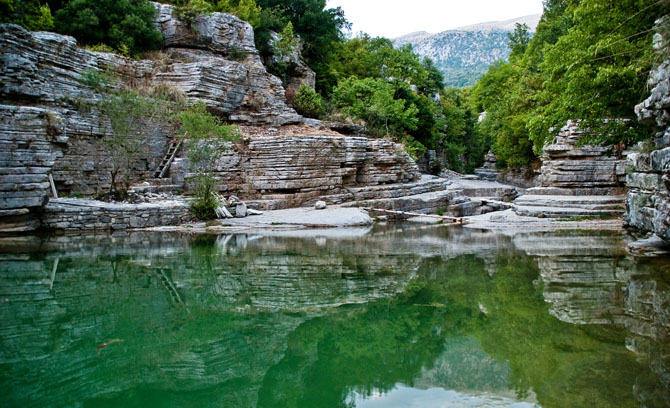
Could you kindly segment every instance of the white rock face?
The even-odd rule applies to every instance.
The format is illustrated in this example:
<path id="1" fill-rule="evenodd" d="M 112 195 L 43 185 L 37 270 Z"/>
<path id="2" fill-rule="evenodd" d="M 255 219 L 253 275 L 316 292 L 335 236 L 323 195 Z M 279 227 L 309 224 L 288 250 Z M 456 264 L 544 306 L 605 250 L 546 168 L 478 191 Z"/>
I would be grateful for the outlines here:
<path id="1" fill-rule="evenodd" d="M 322 201 L 317 201 L 315 204 L 315 209 L 320 210 L 326 209 L 327 205 L 326 202 Z"/>

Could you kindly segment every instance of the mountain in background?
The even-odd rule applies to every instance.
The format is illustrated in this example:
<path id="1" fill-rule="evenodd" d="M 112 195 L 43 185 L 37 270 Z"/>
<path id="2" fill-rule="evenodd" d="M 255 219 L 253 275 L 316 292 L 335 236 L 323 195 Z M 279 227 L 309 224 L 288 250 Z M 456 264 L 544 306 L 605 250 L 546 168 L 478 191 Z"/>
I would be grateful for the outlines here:
<path id="1" fill-rule="evenodd" d="M 450 30 L 435 34 L 424 32 L 416 32 L 399 37 L 393 40 L 396 46 L 411 44 L 416 52 L 421 56 L 430 58 L 444 75 L 446 86 L 457 87 L 471 86 L 486 73 L 489 66 L 499 60 L 506 60 L 510 55 L 508 34 L 514 30 L 516 23 L 527 24 L 531 32 L 535 31 L 541 15 L 537 14 L 517 18 L 505 21 L 486 22 Z"/>

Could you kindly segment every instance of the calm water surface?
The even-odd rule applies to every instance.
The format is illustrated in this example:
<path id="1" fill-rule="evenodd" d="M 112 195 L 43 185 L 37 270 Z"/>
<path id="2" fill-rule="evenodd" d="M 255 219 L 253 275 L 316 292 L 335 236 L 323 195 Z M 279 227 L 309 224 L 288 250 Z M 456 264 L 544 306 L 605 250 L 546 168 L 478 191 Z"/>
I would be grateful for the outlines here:
<path id="1" fill-rule="evenodd" d="M 400 225 L 348 230 L 281 232 L 196 237 L 176 234 L 136 233 L 118 235 L 0 238 L 0 395 L 3 407 L 581 407 L 670 407 L 670 259 L 636 259 L 626 255 L 622 238 L 617 234 L 572 232 L 507 235 L 459 228 Z"/>

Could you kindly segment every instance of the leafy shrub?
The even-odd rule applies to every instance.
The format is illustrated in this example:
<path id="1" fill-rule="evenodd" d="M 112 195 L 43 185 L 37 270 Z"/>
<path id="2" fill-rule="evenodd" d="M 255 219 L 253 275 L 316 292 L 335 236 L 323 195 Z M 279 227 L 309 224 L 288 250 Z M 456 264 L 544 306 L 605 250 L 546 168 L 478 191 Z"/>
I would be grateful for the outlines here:
<path id="1" fill-rule="evenodd" d="M 232 48 L 226 57 L 230 60 L 235 61 L 241 62 L 239 61 L 244 61 L 247 57 L 247 53 L 244 51 L 237 48 Z"/>
<path id="2" fill-rule="evenodd" d="M 188 2 L 183 1 L 177 2 L 178 5 L 175 10 L 175 15 L 180 19 L 184 21 L 189 25 L 193 23 L 197 17 L 203 15 L 207 15 L 214 11 L 213 5 L 204 0 L 188 0 Z"/>
<path id="3" fill-rule="evenodd" d="M 81 44 L 106 44 L 117 50 L 127 49 L 128 53 L 134 55 L 141 51 L 158 48 L 162 39 L 161 33 L 154 27 L 153 22 L 157 9 L 147 0 L 71 0 L 65 7 L 57 11 L 55 15 L 55 24 L 57 32 L 73 35 Z"/>
<path id="4" fill-rule="evenodd" d="M 261 13 L 261 8 L 256 4 L 255 0 L 219 0 L 215 7 L 215 11 L 217 11 L 232 14 L 250 23 L 255 28 L 260 25 Z"/>
<path id="5" fill-rule="evenodd" d="M 197 173 L 194 179 L 194 199 L 191 206 L 196 216 L 200 219 L 209 219 L 217 217 L 215 211 L 219 204 L 215 194 L 215 187 L 216 183 L 212 173 L 218 160 L 226 149 L 225 142 L 239 139 L 239 130 L 234 126 L 224 125 L 219 118 L 212 115 L 206 110 L 206 105 L 201 102 L 191 106 L 175 115 L 173 119 L 181 125 L 181 136 L 187 140 L 188 157 L 191 164 L 191 170 Z"/>
<path id="6" fill-rule="evenodd" d="M 82 75 L 78 79 L 81 84 L 89 87 L 93 89 L 97 92 L 102 92 L 106 90 L 116 79 L 116 78 L 112 73 L 96 69 L 91 68 L 87 68 Z"/>
<path id="7" fill-rule="evenodd" d="M 304 116 L 314 118 L 318 118 L 322 116 L 324 112 L 324 105 L 321 97 L 315 90 L 304 84 L 302 84 L 298 92 L 293 100 L 293 105 L 297 112 Z"/>
<path id="8" fill-rule="evenodd" d="M 94 52 L 115 53 L 118 51 L 114 49 L 108 45 L 104 44 L 96 44 L 94 45 L 88 45 L 84 47 L 86 50 Z"/>
<path id="9" fill-rule="evenodd" d="M 215 195 L 215 187 L 216 181 L 210 174 L 199 174 L 195 176 L 194 183 L 194 199 L 191 201 L 190 206 L 195 216 L 201 220 L 207 220 L 216 218 L 216 210 L 220 204 Z"/>

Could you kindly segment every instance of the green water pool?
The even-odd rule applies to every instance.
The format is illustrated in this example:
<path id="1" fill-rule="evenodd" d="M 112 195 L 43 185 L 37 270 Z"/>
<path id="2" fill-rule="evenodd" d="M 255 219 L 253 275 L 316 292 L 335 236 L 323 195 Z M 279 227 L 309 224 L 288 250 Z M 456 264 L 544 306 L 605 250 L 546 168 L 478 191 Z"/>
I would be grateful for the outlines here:
<path id="1" fill-rule="evenodd" d="M 0 392 L 3 407 L 578 407 L 670 407 L 670 259 L 646 259 L 627 256 L 623 237 L 617 233 L 583 232 L 504 234 L 450 227 L 399 225 L 339 230 L 268 231 L 253 233 L 195 236 L 180 234 L 139 232 L 110 235 L 0 237 Z"/>

